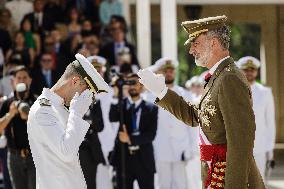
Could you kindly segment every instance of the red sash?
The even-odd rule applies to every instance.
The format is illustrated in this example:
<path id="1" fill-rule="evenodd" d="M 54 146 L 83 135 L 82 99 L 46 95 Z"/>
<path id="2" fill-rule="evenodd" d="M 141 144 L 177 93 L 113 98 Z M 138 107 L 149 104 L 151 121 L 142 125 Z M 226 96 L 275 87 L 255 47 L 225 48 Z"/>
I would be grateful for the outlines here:
<path id="1" fill-rule="evenodd" d="M 209 145 L 201 144 L 200 147 L 200 159 L 207 162 L 210 161 L 210 165 L 207 178 L 205 182 L 205 186 L 207 189 L 210 184 L 210 189 L 223 189 L 224 187 L 224 181 L 226 165 L 226 158 L 227 146 L 224 144 L 215 144 Z"/>

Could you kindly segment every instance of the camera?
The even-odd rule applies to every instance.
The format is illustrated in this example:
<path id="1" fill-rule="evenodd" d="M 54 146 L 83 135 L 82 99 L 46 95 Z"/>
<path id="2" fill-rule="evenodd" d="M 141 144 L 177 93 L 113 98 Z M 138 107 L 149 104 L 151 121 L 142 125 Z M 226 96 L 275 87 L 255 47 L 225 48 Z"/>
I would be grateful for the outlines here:
<path id="1" fill-rule="evenodd" d="M 19 111 L 28 114 L 30 109 L 30 105 L 26 102 L 24 100 L 25 94 L 27 90 L 27 85 L 24 83 L 18 83 L 16 86 L 16 91 L 18 95 L 19 100 L 16 103 L 16 105 Z"/>
<path id="2" fill-rule="evenodd" d="M 131 80 L 127 80 L 126 78 L 127 76 L 125 74 L 121 73 L 117 73 L 117 72 L 113 67 L 111 70 L 111 74 L 112 78 L 116 78 L 112 81 L 111 85 L 112 87 L 117 86 L 117 87 L 125 85 L 135 85 L 136 83 L 136 81 Z"/>

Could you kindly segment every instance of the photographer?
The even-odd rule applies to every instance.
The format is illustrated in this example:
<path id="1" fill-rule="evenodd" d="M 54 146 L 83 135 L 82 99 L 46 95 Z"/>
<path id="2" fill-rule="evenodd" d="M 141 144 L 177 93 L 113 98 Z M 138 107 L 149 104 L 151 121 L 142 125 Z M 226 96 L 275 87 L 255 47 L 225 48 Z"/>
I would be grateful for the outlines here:
<path id="1" fill-rule="evenodd" d="M 143 86 L 138 81 L 139 78 L 137 74 L 132 74 L 127 77 L 127 79 L 125 83 L 129 85 L 128 92 L 130 96 L 123 100 L 123 111 L 124 119 L 123 126 L 118 133 L 113 152 L 110 155 L 110 163 L 113 165 L 116 172 L 116 180 L 117 188 L 119 189 L 123 188 L 123 183 L 126 183 L 126 188 L 131 189 L 133 188 L 133 182 L 137 180 L 140 189 L 154 189 L 154 181 L 155 165 L 153 147 L 152 142 L 155 137 L 157 129 L 157 118 L 158 108 L 154 105 L 143 100 L 140 95 L 143 90 Z M 114 102 L 114 99 L 110 109 L 109 117 L 111 122 L 115 122 L 119 121 L 120 115 L 119 105 Z M 121 158 L 123 152 L 124 154 L 126 165 L 121 164 Z M 121 145 L 124 145 L 125 151 L 120 150 Z M 125 170 L 125 180 L 123 180 L 123 170 Z"/>
<path id="2" fill-rule="evenodd" d="M 36 188 L 35 179 L 35 168 L 30 151 L 30 150 L 27 132 L 27 120 L 28 116 L 29 108 L 34 102 L 37 98 L 29 92 L 30 85 L 32 80 L 30 76 L 29 71 L 25 66 L 17 66 L 13 72 L 13 77 L 12 82 L 14 91 L 14 95 L 5 100 L 1 108 L 0 115 L 0 131 L 5 130 L 5 134 L 7 138 L 8 156 L 8 168 L 11 176 L 12 184 L 14 189 L 32 189 Z"/>

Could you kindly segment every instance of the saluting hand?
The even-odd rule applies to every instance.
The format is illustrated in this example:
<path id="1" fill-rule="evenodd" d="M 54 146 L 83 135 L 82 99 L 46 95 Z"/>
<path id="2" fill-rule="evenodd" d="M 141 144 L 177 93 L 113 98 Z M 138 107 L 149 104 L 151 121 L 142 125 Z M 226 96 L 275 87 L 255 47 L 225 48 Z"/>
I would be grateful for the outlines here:
<path id="1" fill-rule="evenodd" d="M 127 126 L 123 125 L 123 131 L 120 131 L 119 134 L 119 139 L 122 143 L 126 143 L 131 144 L 129 136 L 127 132 L 126 127 Z"/>
<path id="2" fill-rule="evenodd" d="M 70 113 L 72 112 L 80 117 L 83 117 L 89 108 L 92 102 L 93 93 L 88 89 L 84 90 L 79 96 L 78 91 L 73 98 L 70 103 Z"/>
<path id="3" fill-rule="evenodd" d="M 146 89 L 153 93 L 156 97 L 159 97 L 162 93 L 163 91 L 167 89 L 166 86 L 165 82 L 165 78 L 164 76 L 160 74 L 156 74 L 151 71 L 152 70 L 146 69 L 141 69 L 143 70 L 138 70 L 140 71 L 136 74 L 140 77 L 139 82 L 144 85 Z"/>

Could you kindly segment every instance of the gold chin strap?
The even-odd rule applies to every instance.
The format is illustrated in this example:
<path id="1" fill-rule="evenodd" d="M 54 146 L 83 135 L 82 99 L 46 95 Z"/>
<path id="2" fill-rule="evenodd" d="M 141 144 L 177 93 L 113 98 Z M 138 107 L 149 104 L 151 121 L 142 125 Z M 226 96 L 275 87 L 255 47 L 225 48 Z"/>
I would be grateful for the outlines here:
<path id="1" fill-rule="evenodd" d="M 190 34 L 189 33 L 189 38 L 194 38 L 201 34 L 202 33 L 206 32 L 209 30 L 207 29 L 203 29 L 198 31 L 197 31 Z"/>
<path id="2" fill-rule="evenodd" d="M 96 93 L 96 91 L 93 85 L 92 85 L 90 81 L 86 76 L 84 79 L 91 89 L 90 88 L 91 91 Z"/>

